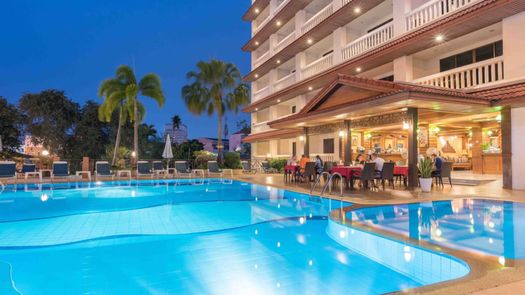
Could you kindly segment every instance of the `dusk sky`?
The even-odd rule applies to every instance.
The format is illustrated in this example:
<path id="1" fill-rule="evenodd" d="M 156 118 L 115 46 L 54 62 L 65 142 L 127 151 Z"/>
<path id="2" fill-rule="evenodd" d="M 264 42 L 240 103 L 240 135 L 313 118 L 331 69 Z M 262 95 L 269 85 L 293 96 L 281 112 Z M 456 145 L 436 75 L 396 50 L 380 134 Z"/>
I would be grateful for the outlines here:
<path id="1" fill-rule="evenodd" d="M 22 94 L 54 88 L 65 91 L 68 97 L 80 103 L 90 99 L 101 102 L 101 98 L 97 97 L 97 89 L 102 80 L 113 76 L 116 68 L 122 64 L 135 65 L 138 77 L 153 71 L 161 76 L 167 104 L 161 110 L 146 98 L 147 113 L 145 122 L 156 126 L 158 131 L 162 133 L 164 123 L 168 123 L 175 113 L 189 126 L 189 137 L 211 136 L 216 137 L 216 118 L 205 115 L 197 117 L 187 112 L 180 95 L 181 88 L 186 82 L 185 74 L 192 69 L 199 60 L 221 59 L 236 64 L 244 76 L 249 70 L 249 54 L 241 51 L 242 46 L 250 37 L 250 25 L 240 19 L 250 4 L 251 0 L 92 0 L 88 1 L 66 0 L 18 0 L 3 1 L 0 13 L 1 41 L 0 52 L 0 96 L 6 97 L 11 103 L 17 103 Z M 250 117 L 246 114 L 232 115 L 228 114 L 230 134 L 235 130 L 235 121 Z"/>

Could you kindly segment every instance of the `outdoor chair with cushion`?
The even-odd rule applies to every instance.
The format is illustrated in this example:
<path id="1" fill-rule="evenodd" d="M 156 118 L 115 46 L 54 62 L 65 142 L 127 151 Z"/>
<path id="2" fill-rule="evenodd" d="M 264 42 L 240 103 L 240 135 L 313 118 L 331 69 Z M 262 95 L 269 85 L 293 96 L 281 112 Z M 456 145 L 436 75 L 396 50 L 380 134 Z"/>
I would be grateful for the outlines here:
<path id="1" fill-rule="evenodd" d="M 17 179 L 16 170 L 16 163 L 12 161 L 3 161 L 1 162 L 0 163 L 0 180 L 13 180 L 16 184 Z"/>
<path id="2" fill-rule="evenodd" d="M 188 163 L 187 161 L 176 161 L 175 164 L 175 168 L 176 176 L 182 178 L 191 178 L 193 177 L 193 173 L 191 169 L 189 168 Z"/>
<path id="3" fill-rule="evenodd" d="M 69 181 L 70 179 L 69 165 L 68 162 L 64 161 L 54 161 L 52 165 L 51 180 L 54 180 L 58 178 L 63 178 Z"/>
<path id="4" fill-rule="evenodd" d="M 224 174 L 222 168 L 221 170 L 217 162 L 218 161 L 208 161 L 207 163 L 208 173 L 208 177 L 212 176 L 213 175 L 222 178 Z"/>
<path id="5" fill-rule="evenodd" d="M 310 182 L 314 182 L 316 178 L 317 174 L 316 168 L 315 166 L 315 162 L 307 162 L 305 166 L 304 170 L 301 175 L 301 177 L 303 180 L 304 181 Z"/>
<path id="6" fill-rule="evenodd" d="M 242 172 L 246 174 L 254 174 L 258 171 L 256 169 L 252 168 L 249 162 L 247 161 L 241 161 L 242 168 L 243 170 Z"/>
<path id="7" fill-rule="evenodd" d="M 395 183 L 394 178 L 394 171 L 395 163 L 393 162 L 385 162 L 382 169 L 381 173 L 375 175 L 375 180 L 380 180 L 384 191 L 385 189 L 385 183 L 387 180 L 392 187 L 393 190 L 395 188 L 394 183 Z"/>
<path id="8" fill-rule="evenodd" d="M 99 178 L 111 178 L 111 180 L 113 180 L 115 175 L 114 174 L 111 170 L 110 167 L 109 162 L 105 161 L 97 161 L 95 164 L 95 178 L 96 182 Z"/>
<path id="9" fill-rule="evenodd" d="M 153 164 L 153 170 L 154 175 L 158 176 L 162 176 L 161 175 L 165 177 L 168 175 L 168 170 L 164 168 L 163 163 L 160 161 L 154 161 Z"/>
<path id="10" fill-rule="evenodd" d="M 432 174 L 435 179 L 437 184 L 443 187 L 444 187 L 443 178 L 448 178 L 450 186 L 452 187 L 451 173 L 452 171 L 453 166 L 453 162 L 444 162 L 443 161 L 442 166 L 440 171 L 434 171 L 436 172 Z"/>
<path id="11" fill-rule="evenodd" d="M 154 174 L 152 172 L 150 163 L 146 161 L 138 161 L 137 164 L 137 178 L 144 177 L 148 177 L 152 179 L 154 176 Z"/>
<path id="12" fill-rule="evenodd" d="M 362 170 L 360 175 L 356 176 L 352 176 L 352 184 L 354 180 L 360 180 L 362 187 L 365 189 L 369 188 L 369 184 L 371 181 L 373 185 L 375 188 L 375 181 L 374 183 L 376 173 L 375 168 L 376 164 L 374 163 L 365 163 L 363 170 Z"/>

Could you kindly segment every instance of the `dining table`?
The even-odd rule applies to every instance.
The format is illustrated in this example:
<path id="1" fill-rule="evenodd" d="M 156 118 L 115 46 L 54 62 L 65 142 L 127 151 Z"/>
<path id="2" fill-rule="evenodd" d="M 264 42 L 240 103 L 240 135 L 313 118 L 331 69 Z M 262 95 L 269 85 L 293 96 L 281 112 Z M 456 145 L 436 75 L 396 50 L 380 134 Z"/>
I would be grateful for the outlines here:
<path id="1" fill-rule="evenodd" d="M 357 165 L 353 166 L 335 166 L 328 172 L 333 173 L 338 173 L 346 179 L 347 188 L 350 185 L 353 189 L 353 183 L 351 180 L 354 178 L 360 177 L 363 167 L 362 165 Z M 394 176 L 398 177 L 402 177 L 403 181 L 406 187 L 408 176 L 408 166 L 400 166 L 396 165 L 394 168 Z"/>

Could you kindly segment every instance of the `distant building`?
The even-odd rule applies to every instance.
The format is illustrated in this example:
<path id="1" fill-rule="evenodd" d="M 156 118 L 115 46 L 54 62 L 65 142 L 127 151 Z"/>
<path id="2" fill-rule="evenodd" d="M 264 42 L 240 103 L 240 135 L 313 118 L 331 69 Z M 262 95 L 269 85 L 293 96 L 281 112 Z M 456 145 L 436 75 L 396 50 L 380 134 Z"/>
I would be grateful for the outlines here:
<path id="1" fill-rule="evenodd" d="M 248 134 L 245 130 L 241 130 L 229 136 L 229 151 L 239 152 L 241 154 L 241 158 L 250 158 L 251 154 L 251 148 L 250 143 L 243 143 L 242 141 Z"/>
<path id="2" fill-rule="evenodd" d="M 172 124 L 165 124 L 164 127 L 164 138 L 169 134 L 171 139 L 173 143 L 175 143 L 179 144 L 187 141 L 188 139 L 188 135 L 187 126 L 183 124 L 179 126 L 179 128 L 174 129 Z"/>
<path id="3" fill-rule="evenodd" d="M 203 144 L 204 151 L 205 150 L 214 153 L 218 152 L 217 148 L 218 140 L 217 138 L 201 137 L 203 138 L 197 138 L 197 142 L 198 141 Z M 229 140 L 227 139 L 223 139 L 223 147 L 224 145 L 223 151 L 228 151 L 229 149 Z"/>
<path id="4" fill-rule="evenodd" d="M 32 140 L 32 136 L 28 135 L 26 135 L 24 140 L 23 151 L 24 155 L 29 155 L 34 157 L 41 156 L 43 151 L 44 151 L 44 147 L 40 144 L 34 144 Z"/>

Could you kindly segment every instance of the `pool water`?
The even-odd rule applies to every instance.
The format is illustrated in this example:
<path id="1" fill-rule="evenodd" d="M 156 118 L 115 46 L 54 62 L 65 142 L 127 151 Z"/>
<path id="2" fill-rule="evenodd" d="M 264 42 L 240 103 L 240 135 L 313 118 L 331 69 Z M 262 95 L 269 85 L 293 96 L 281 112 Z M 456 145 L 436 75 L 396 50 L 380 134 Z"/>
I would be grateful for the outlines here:
<path id="1" fill-rule="evenodd" d="M 0 294 L 278 294 L 380 294 L 417 287 L 465 276 L 469 271 L 468 266 L 455 258 L 347 227 L 328 220 L 328 212 L 351 204 L 319 198 L 279 189 L 240 182 L 211 179 L 203 181 L 148 181 L 8 187 L 0 196 Z"/>
<path id="2" fill-rule="evenodd" d="M 347 217 L 354 222 L 370 227 L 380 229 L 455 249 L 469 251 L 497 257 L 502 264 L 508 259 L 525 259 L 525 204 L 519 203 L 493 200 L 471 199 L 457 199 L 450 201 L 442 201 L 428 202 L 405 205 L 384 206 L 361 209 L 348 213 Z"/>

